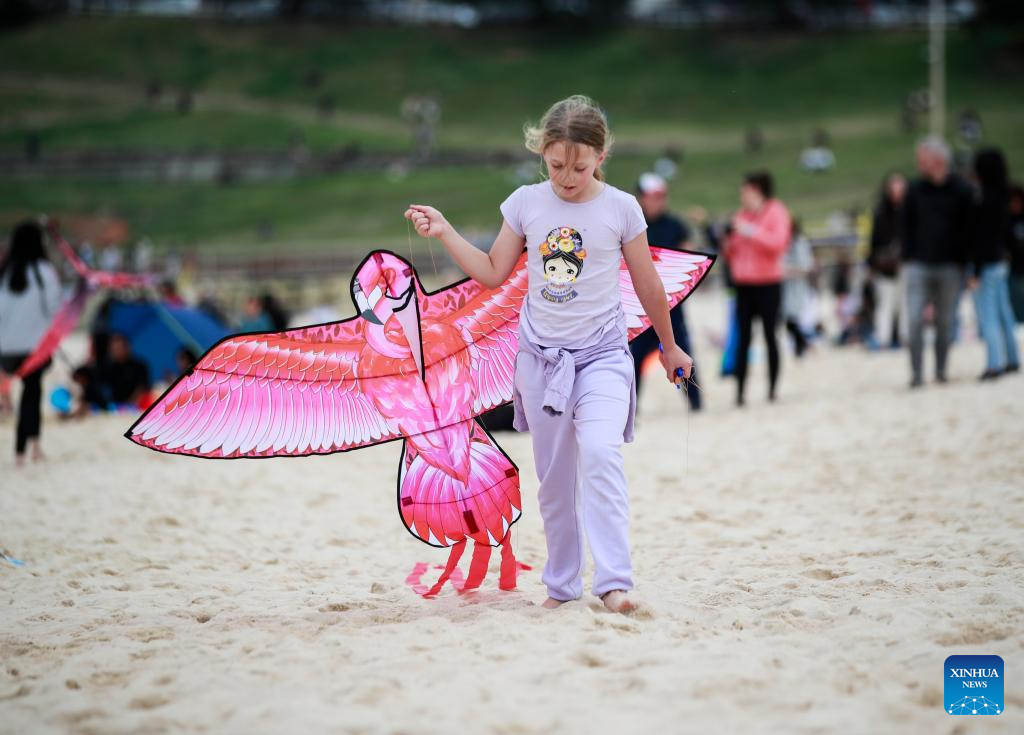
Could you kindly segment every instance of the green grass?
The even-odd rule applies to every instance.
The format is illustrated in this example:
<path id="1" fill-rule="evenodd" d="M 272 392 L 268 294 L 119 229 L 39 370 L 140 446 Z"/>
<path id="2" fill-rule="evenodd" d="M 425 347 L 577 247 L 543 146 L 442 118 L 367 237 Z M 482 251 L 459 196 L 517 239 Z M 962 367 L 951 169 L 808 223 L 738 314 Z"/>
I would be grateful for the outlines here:
<path id="1" fill-rule="evenodd" d="M 0 35 L 0 150 L 19 151 L 29 130 L 39 132 L 44 150 L 283 150 L 297 131 L 315 153 L 355 143 L 370 151 L 405 151 L 410 137 L 398 110 L 406 94 L 434 93 L 442 102 L 441 148 L 521 149 L 521 124 L 538 118 L 550 102 L 573 92 L 587 92 L 605 105 L 622 151 L 609 164 L 610 181 L 626 189 L 667 144 L 683 148 L 686 158 L 673 194 L 678 208 L 697 203 L 718 212 L 735 207 L 737 181 L 744 171 L 761 166 L 775 171 L 781 194 L 796 212 L 814 219 L 838 208 L 869 204 L 884 170 L 910 168 L 914 136 L 898 131 L 899 106 L 907 93 L 926 84 L 925 34 L 913 32 L 801 36 L 631 30 L 616 33 L 492 30 L 474 32 L 297 25 L 232 26 L 176 20 L 70 20 Z M 435 203 L 462 227 L 485 229 L 497 225 L 497 205 L 517 183 L 512 170 L 472 167 L 420 170 L 397 182 L 378 172 L 228 186 L 192 183 L 0 180 L 0 226 L 37 211 L 117 214 L 161 245 L 179 242 L 214 247 L 365 247 L 406 242 L 401 210 L 410 199 Z M 948 39 L 950 113 L 972 106 L 981 111 L 988 141 L 1004 146 L 1016 171 L 1024 171 L 1024 110 L 1018 84 L 1024 70 L 1014 28 L 951 32 Z M 830 130 L 839 167 L 832 173 L 814 177 L 797 171 L 796 160 L 817 126 Z M 758 158 L 742 153 L 743 130 L 754 123 L 766 130 L 767 148 Z M 198 90 L 202 102 L 194 113 L 182 116 L 170 109 L 176 89 Z M 146 107 L 142 90 L 150 79 L 160 79 L 168 93 L 161 107 Z M 324 96 L 333 99 L 337 112 L 331 119 L 318 116 L 315 107 Z M 274 223 L 275 239 L 261 242 L 254 235 L 260 222 Z M 313 89 L 304 81 L 312 68 L 323 72 L 322 85 Z"/>
<path id="2" fill-rule="evenodd" d="M 808 105 L 835 114 L 897 107 L 907 92 L 926 83 L 924 32 L 799 36 L 638 30 L 592 33 L 492 30 L 467 33 L 435 29 L 349 28 L 301 25 L 237 26 L 132 19 L 128 20 L 76 20 L 38 26 L 0 39 L 0 64 L 4 70 L 115 80 L 141 85 L 154 78 L 169 86 L 238 91 L 267 99 L 312 102 L 327 93 L 335 98 L 339 107 L 396 116 L 402 97 L 423 91 L 441 96 L 448 122 L 481 126 L 535 117 L 554 99 L 581 90 L 598 97 L 621 122 L 650 119 L 663 115 L 695 123 L 786 120 L 806 113 Z M 964 105 L 1014 100 L 1019 61 L 1012 56 L 1014 29 L 978 33 L 952 32 L 948 42 L 950 96 Z M 303 79 L 311 68 L 324 72 L 322 87 L 310 90 Z"/>
<path id="3" fill-rule="evenodd" d="M 99 110 L 92 113 L 77 113 L 71 118 L 48 124 L 30 126 L 38 135 L 44 151 L 79 151 L 102 150 L 128 151 L 253 150 L 287 150 L 296 135 L 313 152 L 331 151 L 356 143 L 368 150 L 396 150 L 407 144 L 406 137 L 385 133 L 367 133 L 321 123 L 296 123 L 272 115 L 224 111 L 198 111 L 185 115 L 169 110 L 132 109 L 112 118 L 107 111 Z M 17 150 L 23 148 L 28 126 L 0 131 L 0 149 Z"/>

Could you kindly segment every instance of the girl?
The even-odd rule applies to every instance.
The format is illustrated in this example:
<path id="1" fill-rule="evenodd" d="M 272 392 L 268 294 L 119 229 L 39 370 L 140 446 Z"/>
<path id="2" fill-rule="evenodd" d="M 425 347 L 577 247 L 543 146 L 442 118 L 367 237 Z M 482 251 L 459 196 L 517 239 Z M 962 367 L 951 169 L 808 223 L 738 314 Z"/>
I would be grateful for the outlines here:
<path id="1" fill-rule="evenodd" d="M 517 430 L 531 431 L 540 488 L 538 497 L 549 557 L 542 577 L 549 595 L 543 606 L 552 608 L 583 595 L 583 525 L 596 564 L 592 590 L 612 612 L 629 612 L 634 606 L 626 594 L 633 586 L 628 539 L 629 505 L 620 444 L 631 441 L 635 402 L 634 373 L 618 286 L 620 257 L 625 259 L 637 294 L 664 347 L 660 359 L 669 379 L 678 382 L 690 375 L 693 360 L 674 343 L 665 292 L 651 260 L 643 214 L 634 197 L 606 183 L 601 168 L 612 142 L 604 114 L 591 99 L 574 95 L 551 106 L 537 127 L 525 127 L 526 147 L 543 158 L 549 179 L 517 189 L 499 206 L 505 220 L 489 254 L 479 250 L 457 233 L 436 208 L 412 204 L 405 213 L 421 236 L 439 238 L 465 273 L 490 289 L 507 280 L 526 244 L 528 251 L 529 291 L 521 312 L 514 396 Z"/>
<path id="2" fill-rule="evenodd" d="M 17 226 L 11 236 L 10 245 L 6 258 L 0 266 L 0 372 L 14 373 L 32 352 L 46 331 L 60 304 L 61 290 L 57 272 L 48 259 L 43 248 L 43 231 L 35 222 L 26 222 Z M 23 388 L 18 410 L 15 449 L 17 466 L 22 465 L 29 441 L 33 439 L 33 459 L 38 461 L 43 458 L 39 443 L 41 417 L 42 375 L 51 362 L 47 361 L 42 367 L 22 377 Z"/>

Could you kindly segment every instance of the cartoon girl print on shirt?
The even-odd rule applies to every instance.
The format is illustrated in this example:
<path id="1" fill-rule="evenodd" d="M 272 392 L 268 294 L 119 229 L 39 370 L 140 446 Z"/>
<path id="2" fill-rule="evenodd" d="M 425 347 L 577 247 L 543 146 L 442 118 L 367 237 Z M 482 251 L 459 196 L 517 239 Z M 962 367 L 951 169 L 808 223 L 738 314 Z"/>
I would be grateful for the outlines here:
<path id="1" fill-rule="evenodd" d="M 546 284 L 541 290 L 541 294 L 546 300 L 558 303 L 565 303 L 575 298 L 578 294 L 573 285 L 579 276 L 586 254 L 581 235 L 574 229 L 567 227 L 559 227 L 550 231 L 546 239 L 539 247 L 543 262 L 543 272 Z"/>

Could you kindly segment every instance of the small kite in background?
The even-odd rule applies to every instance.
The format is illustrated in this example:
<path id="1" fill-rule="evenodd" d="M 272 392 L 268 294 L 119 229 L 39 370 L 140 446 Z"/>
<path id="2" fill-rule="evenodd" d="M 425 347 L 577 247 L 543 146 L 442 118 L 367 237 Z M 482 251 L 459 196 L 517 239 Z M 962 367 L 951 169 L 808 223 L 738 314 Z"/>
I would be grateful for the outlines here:
<path id="1" fill-rule="evenodd" d="M 71 264 L 80 277 L 73 294 L 60 306 L 43 336 L 32 353 L 22 363 L 14 374 L 18 377 L 29 375 L 45 363 L 51 357 L 65 337 L 75 329 L 91 295 L 101 288 L 118 289 L 151 287 L 156 279 L 150 274 L 134 274 L 93 270 L 84 263 L 71 246 L 59 233 L 55 227 L 50 227 L 49 232 L 63 255 Z"/>
<path id="2" fill-rule="evenodd" d="M 431 546 L 452 548 L 443 572 L 433 587 L 413 585 L 424 597 L 436 595 L 448 579 L 462 580 L 457 565 L 470 539 L 475 543 L 470 568 L 459 591 L 478 588 L 486 574 L 492 547 L 501 547 L 499 588 L 515 589 L 517 567 L 511 544 L 511 529 L 522 513 L 518 469 L 477 418 L 512 400 L 520 312 L 528 282 L 525 251 L 505 284 L 491 290 L 468 278 L 432 293 L 425 292 L 411 263 L 391 252 L 374 250 L 358 266 L 350 289 L 358 314 L 350 319 L 272 333 L 233 334 L 211 347 L 191 370 L 179 378 L 125 433 L 132 442 L 163 452 L 213 458 L 296 456 L 341 452 L 399 439 L 403 442 L 397 482 L 397 503 L 402 522 L 412 535 Z M 651 247 L 652 258 L 665 287 L 670 308 L 683 300 L 704 279 L 715 256 Z M 630 340 L 649 327 L 623 262 L 619 279 Z M 426 568 L 419 564 L 409 579 L 418 582 Z"/>

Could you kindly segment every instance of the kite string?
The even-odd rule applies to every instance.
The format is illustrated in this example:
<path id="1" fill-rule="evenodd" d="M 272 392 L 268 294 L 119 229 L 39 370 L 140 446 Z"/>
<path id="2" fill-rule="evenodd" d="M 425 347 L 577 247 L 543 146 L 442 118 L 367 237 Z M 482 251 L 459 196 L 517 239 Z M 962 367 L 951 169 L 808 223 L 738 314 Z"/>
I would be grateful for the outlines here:
<path id="1" fill-rule="evenodd" d="M 191 334 L 170 312 L 163 303 L 161 298 L 155 289 L 149 288 L 147 290 L 151 298 L 151 303 L 155 306 L 158 317 L 164 324 L 177 338 L 198 355 L 204 354 L 205 350 Z"/>
<path id="2" fill-rule="evenodd" d="M 689 385 L 691 381 L 696 387 L 696 382 L 692 380 L 692 368 L 691 371 L 691 379 L 684 381 L 684 389 L 686 404 L 687 417 L 685 459 L 684 482 L 688 491 L 689 489 L 689 456 L 690 434 L 690 424 L 692 409 L 692 405 L 689 398 Z"/>
<path id="3" fill-rule="evenodd" d="M 432 249 L 431 238 L 427 238 L 428 251 L 429 253 L 435 278 L 436 280 L 439 276 L 433 254 Z"/>
<path id="4" fill-rule="evenodd" d="M 407 218 L 407 233 L 408 245 L 410 256 L 410 263 L 415 267 L 413 249 L 411 237 L 411 223 Z"/>
<path id="5" fill-rule="evenodd" d="M 689 487 L 689 454 L 690 432 L 690 418 L 692 411 L 691 404 L 689 398 L 689 390 L 690 384 L 701 393 L 702 389 L 693 377 L 691 372 L 691 377 L 683 382 L 683 389 L 685 393 L 687 415 L 686 438 L 685 460 L 684 481 L 687 488 Z"/>
<path id="6" fill-rule="evenodd" d="M 411 235 L 411 225 L 409 220 L 407 220 L 407 236 L 410 255 L 410 260 L 415 267 Z M 439 277 L 430 242 L 431 238 L 427 237 L 428 252 L 429 252 L 435 279 Z"/>

